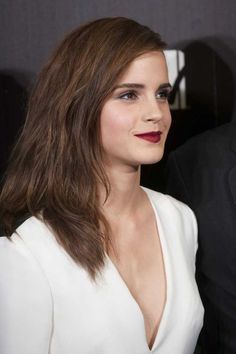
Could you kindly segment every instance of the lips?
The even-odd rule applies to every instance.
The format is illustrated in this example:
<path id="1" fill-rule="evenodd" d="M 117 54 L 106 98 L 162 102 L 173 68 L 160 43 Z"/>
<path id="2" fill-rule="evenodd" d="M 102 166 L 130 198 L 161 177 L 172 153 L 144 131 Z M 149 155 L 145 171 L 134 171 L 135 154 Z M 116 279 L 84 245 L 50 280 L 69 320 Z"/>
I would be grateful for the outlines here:
<path id="1" fill-rule="evenodd" d="M 140 138 L 153 143 L 158 143 L 161 139 L 161 134 L 163 134 L 159 131 L 155 132 L 150 132 L 138 134 L 135 134 L 136 137 Z"/>

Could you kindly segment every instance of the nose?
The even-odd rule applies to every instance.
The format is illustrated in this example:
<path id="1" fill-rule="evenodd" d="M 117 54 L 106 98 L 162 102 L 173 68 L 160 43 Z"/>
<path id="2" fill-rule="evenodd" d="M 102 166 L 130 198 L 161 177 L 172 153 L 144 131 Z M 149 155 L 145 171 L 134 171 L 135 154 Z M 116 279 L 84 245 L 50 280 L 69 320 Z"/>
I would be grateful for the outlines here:
<path id="1" fill-rule="evenodd" d="M 156 122 L 160 121 L 163 117 L 163 111 L 161 107 L 161 103 L 160 103 L 155 99 L 156 100 L 151 100 L 145 105 L 145 109 L 143 113 L 143 120 L 148 122 L 148 121 L 152 122 Z"/>

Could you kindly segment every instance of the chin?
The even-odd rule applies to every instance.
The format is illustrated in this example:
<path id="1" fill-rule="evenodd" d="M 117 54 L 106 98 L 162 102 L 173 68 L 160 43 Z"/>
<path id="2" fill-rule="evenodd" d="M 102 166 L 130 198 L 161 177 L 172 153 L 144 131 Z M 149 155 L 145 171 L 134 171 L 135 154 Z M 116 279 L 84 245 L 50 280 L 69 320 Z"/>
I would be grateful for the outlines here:
<path id="1" fill-rule="evenodd" d="M 138 151 L 139 155 L 137 155 L 142 165 L 154 164 L 159 162 L 163 157 L 164 153 L 164 146 L 162 145 L 157 145 L 159 146 L 154 146 L 150 148 L 152 149 L 140 150 Z"/>
<path id="2" fill-rule="evenodd" d="M 162 154 L 158 154 L 158 157 L 157 155 L 153 157 L 149 157 L 147 156 L 142 160 L 141 165 L 146 165 L 158 163 L 162 158 L 163 156 L 163 152 Z"/>

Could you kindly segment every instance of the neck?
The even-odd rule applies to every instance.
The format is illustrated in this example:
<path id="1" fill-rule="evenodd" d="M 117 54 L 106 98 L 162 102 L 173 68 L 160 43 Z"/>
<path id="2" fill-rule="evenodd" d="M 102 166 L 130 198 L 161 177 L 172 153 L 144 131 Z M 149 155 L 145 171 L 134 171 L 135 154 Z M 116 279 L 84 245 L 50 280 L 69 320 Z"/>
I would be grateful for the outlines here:
<path id="1" fill-rule="evenodd" d="M 100 199 L 102 206 L 104 214 L 111 217 L 114 216 L 126 216 L 132 213 L 136 208 L 138 199 L 140 198 L 140 194 L 142 194 L 142 191 L 140 187 L 140 167 L 132 170 L 124 170 L 118 171 L 110 170 L 106 171 L 110 184 L 111 189 L 108 197 L 104 204 L 105 196 L 105 192 L 104 188 L 101 188 L 100 193 Z"/>

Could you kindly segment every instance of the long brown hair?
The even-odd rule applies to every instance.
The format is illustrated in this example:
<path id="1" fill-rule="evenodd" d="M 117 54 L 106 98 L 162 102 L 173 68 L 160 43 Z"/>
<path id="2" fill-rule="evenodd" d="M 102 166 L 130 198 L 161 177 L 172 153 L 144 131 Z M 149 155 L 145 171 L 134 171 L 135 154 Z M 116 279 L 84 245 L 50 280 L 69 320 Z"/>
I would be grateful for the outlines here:
<path id="1" fill-rule="evenodd" d="M 40 74 L 30 100 L 25 126 L 13 152 L 0 198 L 1 222 L 8 237 L 15 231 L 17 220 L 32 215 L 42 219 L 53 231 L 58 241 L 76 262 L 86 269 L 93 279 L 103 266 L 109 242 L 109 226 L 99 206 L 97 188 L 99 183 L 103 184 L 109 194 L 109 183 L 103 167 L 100 133 L 100 115 L 104 102 L 111 93 L 118 79 L 136 57 L 150 51 L 163 50 L 165 45 L 158 34 L 130 19 L 118 17 L 99 19 L 81 26 L 68 34 L 52 55 Z"/>

